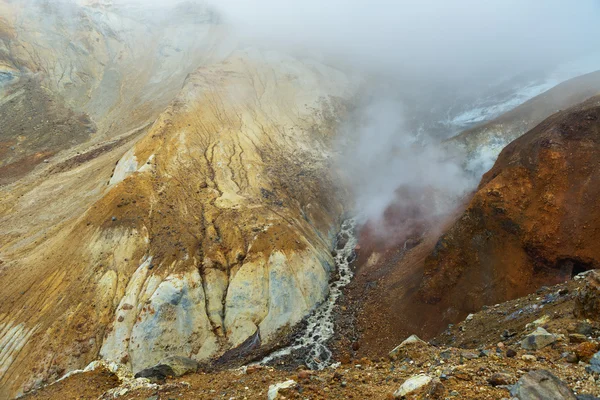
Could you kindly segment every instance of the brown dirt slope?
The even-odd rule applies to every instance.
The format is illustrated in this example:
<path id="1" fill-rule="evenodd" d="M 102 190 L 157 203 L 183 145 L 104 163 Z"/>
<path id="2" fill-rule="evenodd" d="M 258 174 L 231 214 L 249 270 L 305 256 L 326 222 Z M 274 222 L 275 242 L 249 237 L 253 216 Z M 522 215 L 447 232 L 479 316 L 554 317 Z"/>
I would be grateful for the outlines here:
<path id="1" fill-rule="evenodd" d="M 598 166 L 600 153 L 600 98 L 596 97 L 578 106 L 556 114 L 519 139 L 510 144 L 501 154 L 493 169 L 483 177 L 477 192 L 460 218 L 438 241 L 434 250 L 425 260 L 425 275 L 421 290 L 422 299 L 428 303 L 443 302 L 456 305 L 463 312 L 472 312 L 484 305 L 518 297 L 530 292 L 542 284 L 563 281 L 574 273 L 598 267 L 600 260 L 600 249 L 597 245 L 600 232 L 600 211 L 597 201 L 600 189 L 600 178 Z"/>

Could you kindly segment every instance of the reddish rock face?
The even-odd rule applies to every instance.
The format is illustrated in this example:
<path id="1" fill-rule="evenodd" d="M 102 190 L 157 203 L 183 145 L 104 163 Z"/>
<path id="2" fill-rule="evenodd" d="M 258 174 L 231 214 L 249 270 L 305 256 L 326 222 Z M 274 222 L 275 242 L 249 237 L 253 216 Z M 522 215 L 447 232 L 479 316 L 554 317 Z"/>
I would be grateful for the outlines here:
<path id="1" fill-rule="evenodd" d="M 464 212 L 449 230 L 439 239 L 430 255 L 425 259 L 424 276 L 419 293 L 423 301 L 430 304 L 445 303 L 460 308 L 461 312 L 471 312 L 486 304 L 491 304 L 518 297 L 531 292 L 541 286 L 563 281 L 580 272 L 600 267 L 600 207 L 598 200 L 600 193 L 600 97 L 595 97 L 569 110 L 557 113 L 505 148 L 492 169 L 484 176 L 476 193 Z"/>

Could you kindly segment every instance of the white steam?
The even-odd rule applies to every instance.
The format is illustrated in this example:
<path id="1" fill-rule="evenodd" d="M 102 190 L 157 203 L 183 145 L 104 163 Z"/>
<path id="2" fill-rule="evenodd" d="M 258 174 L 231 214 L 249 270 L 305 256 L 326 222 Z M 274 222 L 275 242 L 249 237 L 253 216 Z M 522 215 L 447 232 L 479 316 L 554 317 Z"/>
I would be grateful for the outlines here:
<path id="1" fill-rule="evenodd" d="M 600 36 L 600 2 L 596 0 L 454 0 L 205 0 L 72 0 L 89 5 L 109 5 L 138 7 L 148 10 L 158 7 L 174 7 L 182 3 L 208 5 L 218 10 L 224 22 L 232 27 L 242 45 L 252 45 L 315 58 L 344 70 L 361 72 L 366 78 L 369 98 L 359 103 L 357 111 L 344 126 L 339 136 L 348 139 L 342 146 L 339 163 L 353 185 L 358 212 L 371 221 L 381 219 L 392 203 L 410 217 L 405 223 L 407 230 L 414 224 L 430 221 L 449 212 L 464 193 L 479 180 L 466 175 L 450 154 L 439 145 L 439 140 L 455 133 L 443 124 L 438 124 L 433 132 L 436 121 L 484 121 L 487 116 L 472 110 L 495 110 L 503 104 L 513 104 L 510 95 L 500 105 L 487 102 L 477 108 L 464 106 L 492 94 L 525 87 L 555 70 L 556 66 L 598 52 L 597 40 Z M 382 85 L 386 90 L 373 89 Z"/>
<path id="2" fill-rule="evenodd" d="M 404 106 L 392 97 L 380 94 L 375 98 L 358 107 L 356 114 L 344 126 L 340 136 L 341 155 L 338 164 L 353 188 L 357 211 L 361 222 L 371 221 L 382 227 L 399 231 L 407 236 L 419 228 L 424 228 L 454 209 L 457 201 L 477 182 L 473 176 L 464 171 L 455 155 L 450 153 L 435 140 L 412 130 L 405 122 Z M 392 203 L 399 214 L 391 225 L 382 220 L 386 211 Z"/>
<path id="3" fill-rule="evenodd" d="M 432 132 L 432 120 L 457 117 L 466 110 L 459 104 L 498 92 L 516 88 L 496 84 L 505 81 L 524 87 L 543 78 L 561 64 L 598 51 L 596 42 L 600 34 L 600 2 L 593 0 L 570 1 L 562 0 L 462 0 L 458 1 L 436 0 L 301 0 L 220 0 L 214 3 L 247 43 L 315 56 L 342 69 L 357 70 L 370 77 L 369 99 L 362 102 L 340 133 L 341 156 L 338 163 L 354 189 L 357 210 L 363 220 L 377 221 L 378 226 L 386 227 L 385 219 L 394 219 L 390 226 L 406 236 L 421 231 L 451 212 L 464 194 L 475 187 L 480 177 L 467 174 L 456 160 L 439 142 L 456 132 Z M 451 108 L 457 109 L 454 116 L 440 114 Z M 514 76 L 524 75 L 524 83 L 514 83 Z M 373 89 L 383 84 L 386 90 Z"/>

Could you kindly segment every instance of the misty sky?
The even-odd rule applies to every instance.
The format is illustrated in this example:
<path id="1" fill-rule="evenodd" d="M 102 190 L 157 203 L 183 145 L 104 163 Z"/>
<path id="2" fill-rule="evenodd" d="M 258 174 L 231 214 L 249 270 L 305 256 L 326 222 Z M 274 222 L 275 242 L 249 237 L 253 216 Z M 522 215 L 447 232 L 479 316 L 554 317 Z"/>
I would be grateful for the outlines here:
<path id="1" fill-rule="evenodd" d="M 453 0 L 396 0 L 301 0 L 221 0 L 213 2 L 242 33 L 245 37 L 283 46 L 318 49 L 328 55 L 339 55 L 354 65 L 373 71 L 419 78 L 448 80 L 480 77 L 485 78 L 530 69 L 545 68 L 548 64 L 568 59 L 597 48 L 600 35 L 600 2 L 596 0 Z"/>

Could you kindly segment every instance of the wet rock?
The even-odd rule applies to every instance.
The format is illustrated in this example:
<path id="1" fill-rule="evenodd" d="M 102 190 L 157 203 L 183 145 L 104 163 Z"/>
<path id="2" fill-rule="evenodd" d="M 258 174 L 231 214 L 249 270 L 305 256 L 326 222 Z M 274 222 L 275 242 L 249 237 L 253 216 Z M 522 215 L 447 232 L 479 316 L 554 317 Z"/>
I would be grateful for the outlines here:
<path id="1" fill-rule="evenodd" d="M 577 395 L 577 400 L 600 400 L 600 398 L 592 395 L 586 394 L 580 394 L 582 395 Z"/>
<path id="2" fill-rule="evenodd" d="M 402 349 L 410 345 L 428 345 L 428 343 L 422 340 L 416 335 L 412 335 L 406 339 L 399 345 L 392 350 L 388 355 L 390 359 L 395 360 L 399 357 L 400 354 Z"/>
<path id="3" fill-rule="evenodd" d="M 282 397 L 288 391 L 297 387 L 297 383 L 293 380 L 289 380 L 284 382 L 275 384 L 269 386 L 268 393 L 268 400 L 274 400 L 278 398 L 281 393 Z"/>
<path id="4" fill-rule="evenodd" d="M 394 398 L 401 398 L 415 391 L 416 391 L 429 384 L 433 380 L 430 376 L 423 374 L 419 374 L 407 379 L 393 395 Z"/>
<path id="5" fill-rule="evenodd" d="M 568 386 L 555 376 L 549 372 L 544 370 L 535 370 L 530 372 L 522 377 L 511 389 L 511 395 L 521 400 L 576 400 L 576 397 Z"/>
<path id="6" fill-rule="evenodd" d="M 511 385 L 514 381 L 514 377 L 508 374 L 504 373 L 494 373 L 488 380 L 488 382 L 493 386 Z"/>
<path id="7" fill-rule="evenodd" d="M 340 250 L 344 249 L 349 240 L 349 237 L 346 233 L 339 235 L 336 247 L 336 249 Z"/>
<path id="8" fill-rule="evenodd" d="M 545 347 L 553 343 L 557 340 L 556 336 L 546 331 L 544 328 L 538 327 L 534 332 L 526 337 L 521 343 L 521 347 L 527 350 L 537 350 Z"/>

